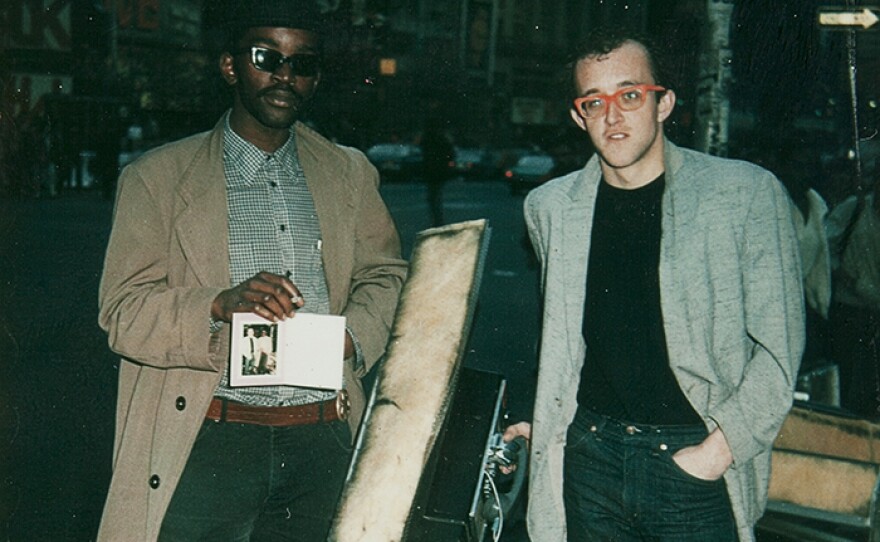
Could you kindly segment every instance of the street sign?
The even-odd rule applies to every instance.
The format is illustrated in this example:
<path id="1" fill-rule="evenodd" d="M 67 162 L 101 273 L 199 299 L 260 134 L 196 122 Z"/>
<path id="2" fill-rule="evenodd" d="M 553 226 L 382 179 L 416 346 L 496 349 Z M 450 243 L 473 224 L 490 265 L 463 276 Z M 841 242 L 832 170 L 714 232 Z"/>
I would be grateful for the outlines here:
<path id="1" fill-rule="evenodd" d="M 877 24 L 880 19 L 880 8 L 874 7 L 846 8 L 828 7 L 823 8 L 819 8 L 818 19 L 821 26 L 833 29 L 850 29 L 861 30 L 876 29 L 880 28 Z"/>

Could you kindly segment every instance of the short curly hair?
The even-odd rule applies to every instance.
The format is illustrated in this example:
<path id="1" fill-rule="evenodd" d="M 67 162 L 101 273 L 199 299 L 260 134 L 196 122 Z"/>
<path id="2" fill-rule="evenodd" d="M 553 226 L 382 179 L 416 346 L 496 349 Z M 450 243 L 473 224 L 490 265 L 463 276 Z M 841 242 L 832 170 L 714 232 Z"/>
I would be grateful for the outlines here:
<path id="1" fill-rule="evenodd" d="M 566 68 L 570 75 L 571 89 L 574 98 L 578 93 L 575 72 L 578 62 L 586 58 L 608 54 L 628 42 L 633 42 L 643 47 L 646 52 L 650 70 L 654 80 L 654 84 L 668 88 L 673 85 L 665 56 L 665 50 L 652 38 L 640 30 L 624 26 L 600 26 L 591 30 L 579 43 L 573 50 Z"/>

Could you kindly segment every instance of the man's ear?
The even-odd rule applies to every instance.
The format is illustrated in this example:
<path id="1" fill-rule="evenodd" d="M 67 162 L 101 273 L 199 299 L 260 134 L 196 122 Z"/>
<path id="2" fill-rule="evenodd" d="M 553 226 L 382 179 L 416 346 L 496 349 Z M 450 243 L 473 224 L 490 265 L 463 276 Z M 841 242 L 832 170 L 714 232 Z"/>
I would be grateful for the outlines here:
<path id="1" fill-rule="evenodd" d="M 666 90 L 658 103 L 657 114 L 657 119 L 658 123 L 664 122 L 671 114 L 675 106 L 676 98 L 674 91 L 670 90 Z"/>
<path id="2" fill-rule="evenodd" d="M 586 121 L 573 107 L 568 110 L 572 119 L 579 128 L 586 132 L 587 130 Z"/>
<path id="3" fill-rule="evenodd" d="M 231 53 L 225 52 L 221 54 L 218 64 L 221 74 L 224 80 L 231 86 L 235 85 L 237 82 L 237 75 L 235 70 L 234 59 Z"/>

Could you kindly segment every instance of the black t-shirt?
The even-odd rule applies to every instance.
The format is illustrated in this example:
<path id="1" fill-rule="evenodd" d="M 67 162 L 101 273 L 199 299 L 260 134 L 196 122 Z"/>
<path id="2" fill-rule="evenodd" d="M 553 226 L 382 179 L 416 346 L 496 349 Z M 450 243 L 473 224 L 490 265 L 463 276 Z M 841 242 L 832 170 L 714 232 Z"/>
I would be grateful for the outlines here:
<path id="1" fill-rule="evenodd" d="M 670 368 L 661 308 L 658 270 L 661 238 L 661 202 L 666 180 L 662 175 L 649 184 L 632 190 L 619 189 L 601 180 L 595 206 L 587 278 L 583 333 L 587 348 L 578 395 L 578 405 L 620 420 L 658 425 L 699 424 L 701 420 L 682 392 Z"/>

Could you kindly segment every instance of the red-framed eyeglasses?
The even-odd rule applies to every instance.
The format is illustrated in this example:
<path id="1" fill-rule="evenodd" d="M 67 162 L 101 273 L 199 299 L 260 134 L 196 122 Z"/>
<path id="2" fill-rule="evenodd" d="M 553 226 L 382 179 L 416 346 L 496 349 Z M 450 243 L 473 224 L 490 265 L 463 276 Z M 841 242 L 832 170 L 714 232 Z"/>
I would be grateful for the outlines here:
<path id="1" fill-rule="evenodd" d="M 620 110 L 630 112 L 638 109 L 645 103 L 648 92 L 653 91 L 658 92 L 667 90 L 665 88 L 657 85 L 642 84 L 622 88 L 611 94 L 593 94 L 575 99 L 574 108 L 580 116 L 586 119 L 596 118 L 606 113 L 610 103 L 614 103 Z"/>

